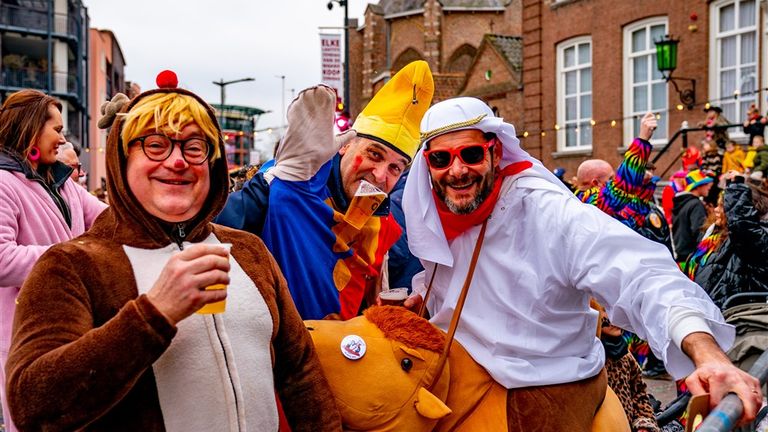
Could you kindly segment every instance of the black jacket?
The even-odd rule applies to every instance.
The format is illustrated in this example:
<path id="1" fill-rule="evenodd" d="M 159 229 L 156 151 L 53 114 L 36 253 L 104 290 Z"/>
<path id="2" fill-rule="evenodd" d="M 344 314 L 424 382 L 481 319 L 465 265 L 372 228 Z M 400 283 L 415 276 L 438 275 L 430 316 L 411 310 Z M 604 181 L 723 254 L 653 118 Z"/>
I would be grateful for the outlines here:
<path id="1" fill-rule="evenodd" d="M 669 226 L 662 211 L 654 205 L 651 205 L 651 209 L 644 219 L 642 226 L 639 226 L 636 230 L 639 234 L 648 239 L 665 245 L 672 254 L 670 230 Z"/>
<path id="2" fill-rule="evenodd" d="M 752 200 L 752 190 L 744 184 L 731 184 L 725 189 L 724 204 L 729 232 L 728 237 L 697 272 L 694 280 L 703 287 L 717 305 L 722 308 L 726 299 L 734 294 L 750 292 L 768 292 L 768 221 L 760 219 Z M 729 307 L 744 302 L 738 301 L 729 305 Z"/>
<path id="3" fill-rule="evenodd" d="M 749 135 L 749 145 L 751 145 L 753 137 L 759 135 L 764 135 L 764 130 L 766 125 L 762 123 L 762 116 L 757 116 L 755 123 L 750 123 L 743 128 L 744 133 Z"/>
<path id="4" fill-rule="evenodd" d="M 694 251 L 698 243 L 701 228 L 705 221 L 707 215 L 705 206 L 698 197 L 690 193 L 682 192 L 675 196 L 673 200 L 673 240 L 677 261 L 685 261 L 690 254 Z"/>

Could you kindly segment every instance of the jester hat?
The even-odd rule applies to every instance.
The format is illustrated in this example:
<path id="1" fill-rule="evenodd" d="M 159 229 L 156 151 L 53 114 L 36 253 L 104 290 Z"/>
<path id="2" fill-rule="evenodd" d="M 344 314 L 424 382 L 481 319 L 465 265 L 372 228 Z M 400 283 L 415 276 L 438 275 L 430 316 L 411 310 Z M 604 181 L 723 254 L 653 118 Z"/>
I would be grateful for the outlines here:
<path id="1" fill-rule="evenodd" d="M 403 68 L 392 77 L 374 96 L 357 118 L 353 126 L 358 136 L 374 140 L 386 145 L 406 157 L 410 162 L 419 147 L 419 125 L 424 114 L 430 106 L 434 91 L 434 84 L 431 72 L 428 65 L 425 61 L 414 61 Z"/>

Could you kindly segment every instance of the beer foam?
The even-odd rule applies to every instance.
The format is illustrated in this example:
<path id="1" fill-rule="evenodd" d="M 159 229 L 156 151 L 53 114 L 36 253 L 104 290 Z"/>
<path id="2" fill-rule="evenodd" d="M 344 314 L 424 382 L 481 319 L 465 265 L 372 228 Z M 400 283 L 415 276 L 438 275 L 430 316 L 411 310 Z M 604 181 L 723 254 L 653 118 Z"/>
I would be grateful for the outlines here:
<path id="1" fill-rule="evenodd" d="M 395 289 L 384 290 L 380 292 L 380 298 L 384 299 L 393 300 L 404 300 L 408 297 L 407 289 L 401 288 L 393 288 Z"/>
<path id="2" fill-rule="evenodd" d="M 361 180 L 355 195 L 356 196 L 382 195 L 386 196 L 386 193 L 374 185 L 370 183 L 365 180 Z"/>

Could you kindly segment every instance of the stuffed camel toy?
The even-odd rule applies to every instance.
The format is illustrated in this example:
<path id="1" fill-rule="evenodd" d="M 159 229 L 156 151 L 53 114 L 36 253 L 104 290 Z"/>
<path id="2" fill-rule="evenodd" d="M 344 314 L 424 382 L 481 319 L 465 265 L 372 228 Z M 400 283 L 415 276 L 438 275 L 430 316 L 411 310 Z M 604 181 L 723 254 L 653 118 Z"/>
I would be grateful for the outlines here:
<path id="1" fill-rule="evenodd" d="M 426 320 L 401 307 L 389 306 L 375 306 L 366 310 L 363 315 L 347 321 L 304 321 L 312 337 L 326 377 L 334 394 L 346 431 L 468 432 L 472 431 L 507 432 L 507 389 L 495 382 L 485 369 L 475 362 L 457 341 L 453 341 L 445 367 L 440 371 L 438 359 L 446 344 L 446 335 Z M 618 398 L 609 387 L 604 403 L 595 418 L 592 430 L 606 432 L 630 432 L 628 422 Z"/>

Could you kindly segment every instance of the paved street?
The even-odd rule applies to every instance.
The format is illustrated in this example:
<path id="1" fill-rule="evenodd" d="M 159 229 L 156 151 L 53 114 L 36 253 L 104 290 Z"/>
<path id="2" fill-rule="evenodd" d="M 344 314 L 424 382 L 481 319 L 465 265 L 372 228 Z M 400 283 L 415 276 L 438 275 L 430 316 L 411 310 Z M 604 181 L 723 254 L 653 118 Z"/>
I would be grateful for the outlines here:
<path id="1" fill-rule="evenodd" d="M 651 379 L 643 378 L 648 388 L 647 389 L 648 393 L 651 394 L 662 403 L 662 407 L 664 407 L 672 400 L 676 397 L 675 382 L 671 379 Z"/>

